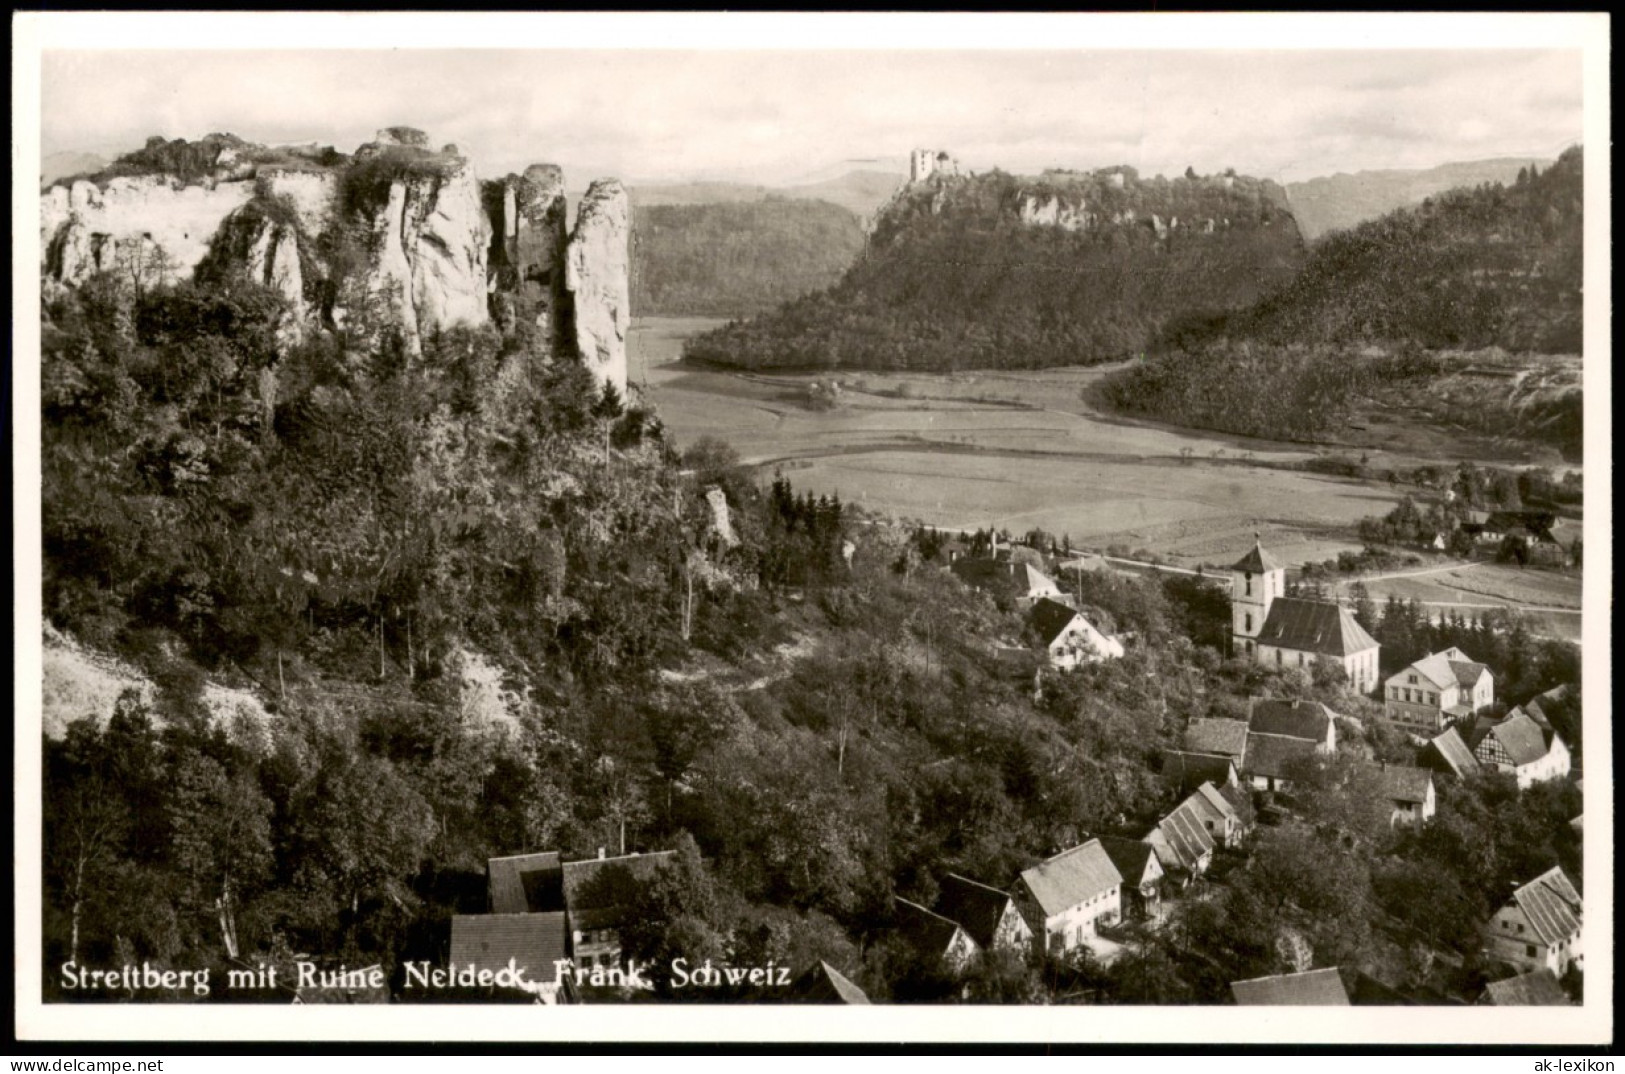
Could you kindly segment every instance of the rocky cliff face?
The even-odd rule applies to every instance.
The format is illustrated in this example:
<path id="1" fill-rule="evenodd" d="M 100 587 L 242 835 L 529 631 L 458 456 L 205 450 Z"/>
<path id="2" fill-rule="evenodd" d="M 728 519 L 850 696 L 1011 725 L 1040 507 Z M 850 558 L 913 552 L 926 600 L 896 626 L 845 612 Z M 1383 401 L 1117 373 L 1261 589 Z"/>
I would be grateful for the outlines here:
<path id="1" fill-rule="evenodd" d="M 110 271 L 133 277 L 137 283 L 169 282 L 190 276 L 209 249 L 210 241 L 225 217 L 254 197 L 254 183 L 246 181 L 217 182 L 207 185 L 187 185 L 164 176 L 120 176 L 101 185 L 84 180 L 53 188 L 42 197 L 42 248 L 46 278 L 74 287 L 98 271 Z"/>
<path id="2" fill-rule="evenodd" d="M 393 327 L 410 353 L 417 354 L 427 332 L 458 323 L 535 324 L 556 354 L 579 353 L 599 378 L 625 391 L 625 336 L 628 323 L 629 211 L 625 190 L 616 181 L 595 182 L 581 206 L 574 236 L 568 234 L 563 172 L 554 165 L 533 165 L 522 175 L 484 184 L 454 145 L 434 150 L 426 133 L 391 126 L 348 157 L 316 146 L 272 149 L 216 134 L 194 143 L 154 139 L 98 176 L 52 187 L 41 195 L 42 270 L 47 292 L 79 286 L 95 273 L 108 272 L 134 288 L 189 279 L 208 284 L 241 277 L 283 293 L 293 314 L 286 335 L 345 330 L 368 338 Z"/>
<path id="3" fill-rule="evenodd" d="M 569 315 L 563 267 L 567 237 L 567 208 L 562 170 L 551 164 L 537 164 L 527 168 L 523 176 L 512 175 L 486 186 L 485 203 L 492 227 L 489 268 L 493 316 L 503 325 L 522 319 L 533 324 L 559 349 L 564 341 Z"/>
<path id="4" fill-rule="evenodd" d="M 565 256 L 566 286 L 572 297 L 574 344 L 581 357 L 600 379 L 612 384 L 625 396 L 627 375 L 625 340 L 630 321 L 629 276 L 630 204 L 624 187 L 617 180 L 594 181 L 583 198 Z"/>
<path id="5" fill-rule="evenodd" d="M 462 322 L 481 323 L 487 319 L 486 260 L 489 226 L 480 203 L 478 183 L 471 167 L 459 157 L 443 170 L 390 179 L 382 208 L 370 220 L 372 260 L 366 275 L 366 295 L 384 308 L 403 333 L 409 353 L 419 353 L 421 336 L 433 328 Z"/>

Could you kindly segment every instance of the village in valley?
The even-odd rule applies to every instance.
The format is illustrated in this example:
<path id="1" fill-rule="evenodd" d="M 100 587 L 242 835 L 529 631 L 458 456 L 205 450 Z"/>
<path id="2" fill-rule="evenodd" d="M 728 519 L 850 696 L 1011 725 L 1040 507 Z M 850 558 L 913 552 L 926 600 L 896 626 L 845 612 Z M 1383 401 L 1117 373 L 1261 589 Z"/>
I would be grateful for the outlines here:
<path id="1" fill-rule="evenodd" d="M 1394 736 L 1405 761 L 1373 760 L 1362 723 L 1313 696 L 1249 696 L 1243 718 L 1191 718 L 1179 746 L 1161 752 L 1161 771 L 1170 808 L 1139 832 L 1103 834 L 1044 858 L 1014 877 L 980 880 L 947 872 L 932 907 L 896 897 L 896 935 L 950 977 L 968 974 L 984 959 L 1081 957 L 1108 965 L 1147 932 L 1165 928 L 1180 901 L 1208 899 L 1230 870 L 1245 867 L 1256 827 L 1302 823 L 1298 803 L 1347 775 L 1395 829 L 1419 830 L 1434 821 L 1439 784 L 1497 776 L 1513 781 L 1519 791 L 1555 780 L 1581 784 L 1570 750 L 1546 710 L 1567 704 L 1575 687 L 1558 686 L 1511 705 L 1497 695 L 1492 669 L 1452 645 L 1383 675 L 1379 644 L 1346 606 L 1320 597 L 1292 595 L 1285 567 L 1257 540 L 1222 578 L 1231 609 L 1230 650 L 1245 661 L 1322 676 Z M 669 851 L 562 863 L 556 852 L 489 860 L 490 914 L 459 916 L 452 921 L 452 962 L 495 972 L 512 962 L 569 968 L 538 990 L 549 1003 L 579 999 L 585 982 L 602 989 L 649 987 L 615 942 L 627 912 L 589 887 L 593 874 L 616 873 L 626 882 L 645 882 L 674 857 Z M 1001 660 L 1030 668 L 1037 693 L 1054 676 L 1122 657 L 1136 639 L 1115 634 L 1110 613 L 1068 595 L 1056 579 L 1091 572 L 1127 574 L 1100 554 L 1047 554 L 993 532 L 944 542 L 945 566 L 958 581 L 1011 604 L 1031 623 L 1029 646 L 1000 649 Z M 1485 982 L 1479 1002 L 1494 1005 L 1569 1005 L 1583 958 L 1583 907 L 1575 882 L 1557 865 L 1516 885 L 1482 928 L 1482 954 L 1503 974 Z M 1293 972 L 1230 982 L 1234 1003 L 1246 1005 L 1426 1004 L 1444 997 L 1403 993 L 1357 970 L 1304 967 Z M 869 1003 L 861 988 L 822 960 L 807 968 L 779 998 L 802 1002 Z M 1583 818 L 1568 821 L 1577 836 Z"/>
<path id="2" fill-rule="evenodd" d="M 81 152 L 40 181 L 41 791 L 43 1000 L 49 1003 L 361 1003 L 1523 1007 L 1607 1004 L 1585 981 L 1587 870 L 1584 794 L 1581 616 L 1587 510 L 1580 359 L 1584 152 L 1571 135 L 1547 153 L 1278 181 L 1229 166 L 1231 143 L 1151 177 L 1091 144 L 1014 175 L 992 153 L 891 146 L 885 167 L 781 186 L 593 178 L 551 162 L 572 145 L 503 150 L 488 167 L 473 137 L 370 125 L 350 153 L 321 142 L 155 135 L 109 159 Z M 79 113 L 98 105 L 67 56 L 51 84 Z M 1574 57 L 1528 59 L 1559 85 Z"/>

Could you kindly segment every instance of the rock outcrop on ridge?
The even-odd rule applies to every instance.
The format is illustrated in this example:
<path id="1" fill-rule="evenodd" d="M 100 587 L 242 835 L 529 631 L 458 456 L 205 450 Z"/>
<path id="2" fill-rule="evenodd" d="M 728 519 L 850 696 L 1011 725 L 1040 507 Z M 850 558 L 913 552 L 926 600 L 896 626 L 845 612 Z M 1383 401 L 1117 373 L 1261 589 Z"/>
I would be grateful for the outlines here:
<path id="1" fill-rule="evenodd" d="M 625 340 L 630 323 L 629 270 L 630 204 L 624 187 L 617 180 L 599 180 L 590 185 L 579 208 L 577 222 L 566 252 L 566 287 L 571 293 L 574 312 L 574 343 L 576 350 L 601 381 L 608 381 L 624 394 L 627 372 Z"/>
<path id="2" fill-rule="evenodd" d="M 491 323 L 510 331 L 522 320 L 539 327 L 555 355 L 579 355 L 600 379 L 626 391 L 625 333 L 628 326 L 630 211 L 625 190 L 614 179 L 594 182 L 583 202 L 574 234 L 568 233 L 563 171 L 551 164 L 532 165 L 521 175 L 484 183 L 455 145 L 433 150 L 428 134 L 409 127 L 388 127 L 349 156 L 318 146 L 265 147 L 218 133 L 193 142 L 157 138 L 94 175 L 55 185 L 41 194 L 42 271 L 46 297 L 104 272 L 132 290 L 191 279 L 202 283 L 244 278 L 279 291 L 290 303 L 289 338 L 313 331 L 345 331 L 368 339 L 396 331 L 407 354 L 418 354 L 425 334 L 459 323 Z"/>

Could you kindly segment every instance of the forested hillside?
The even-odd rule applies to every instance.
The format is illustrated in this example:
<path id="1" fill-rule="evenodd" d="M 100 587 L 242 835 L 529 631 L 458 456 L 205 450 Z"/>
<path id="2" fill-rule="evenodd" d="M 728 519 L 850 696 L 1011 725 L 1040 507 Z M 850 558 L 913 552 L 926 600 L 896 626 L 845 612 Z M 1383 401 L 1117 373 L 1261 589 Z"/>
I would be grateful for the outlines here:
<path id="1" fill-rule="evenodd" d="M 1183 320 L 1166 328 L 1152 357 L 1119 374 L 1106 388 L 1107 399 L 1121 410 L 1186 424 L 1255 435 L 1315 439 L 1337 428 L 1364 393 L 1408 381 L 1414 386 L 1468 363 L 1447 361 L 1423 352 L 1499 350 L 1539 354 L 1578 354 L 1581 345 L 1583 212 L 1582 151 L 1574 146 L 1544 173 L 1526 169 L 1512 186 L 1490 185 L 1454 191 L 1322 240 L 1299 276 L 1246 309 L 1226 316 Z M 1578 388 L 1530 406 L 1495 409 L 1480 417 L 1577 452 L 1580 395 Z"/>
<path id="2" fill-rule="evenodd" d="M 1267 668 L 1222 658 L 1226 595 L 1200 579 L 1079 578 L 1075 595 L 1134 639 L 1124 659 L 1041 680 L 995 656 L 996 644 L 1031 640 L 1018 609 L 963 585 L 946 568 L 940 535 L 859 521 L 839 500 L 798 494 L 782 476 L 762 490 L 725 445 L 704 440 L 676 458 L 652 413 L 600 389 L 579 361 L 553 357 L 523 328 L 431 332 L 418 356 L 337 333 L 286 344 L 284 299 L 241 281 L 132 289 L 100 275 L 47 309 L 42 363 L 44 608 L 49 628 L 124 663 L 148 683 L 44 741 L 44 988 L 47 999 L 131 998 L 62 991 L 62 964 L 222 970 L 305 954 L 327 965 L 382 966 L 398 991 L 405 959 L 447 963 L 451 915 L 486 911 L 485 859 L 513 853 L 677 850 L 675 872 L 639 895 L 624 952 L 648 962 L 658 995 L 695 1001 L 778 996 L 671 988 L 670 959 L 837 966 L 877 1000 L 1019 1002 L 1088 995 L 1098 1002 L 1224 1002 L 1231 980 L 1291 969 L 1309 943 L 1318 962 L 1366 969 L 1388 983 L 1474 996 L 1485 971 L 1474 942 L 1492 893 L 1555 863 L 1580 874 L 1570 785 L 1521 794 L 1499 776 L 1446 788 L 1435 827 L 1404 837 L 1341 781 L 1368 757 L 1409 755 L 1371 723 L 1339 734 L 1347 749 L 1303 803 L 1304 818 L 1262 834 L 1212 900 L 1185 900 L 1165 933 L 1143 936 L 1110 968 L 1088 955 L 980 960 L 961 981 L 914 953 L 895 926 L 894 895 L 929 905 L 950 870 L 1005 888 L 1019 869 L 1097 834 L 1138 837 L 1176 801 L 1157 769 L 1191 717 L 1244 716 L 1250 695 L 1311 696 L 1369 722 L 1376 705 L 1347 693 L 1333 669 Z M 1484 652 L 1510 700 L 1578 679 L 1577 651 L 1499 624 L 1508 644 Z M 1386 610 L 1376 632 L 1422 650 L 1444 638 L 1411 607 Z M 255 700 L 227 711 L 216 700 L 223 686 Z M 170 989 L 138 998 L 197 1003 L 203 996 Z M 729 508 L 726 525 L 705 494 L 715 487 Z M 1445 912 L 1415 891 L 1451 893 Z M 243 1001 L 222 984 L 208 1000 Z"/>
<path id="3" fill-rule="evenodd" d="M 757 313 L 834 283 L 862 251 L 864 239 L 857 216 L 828 202 L 769 196 L 763 200 L 718 204 L 649 206 L 634 213 L 632 291 L 634 315 L 735 317 Z"/>
<path id="4" fill-rule="evenodd" d="M 937 370 L 965 368 L 1030 368 L 1106 361 L 1139 351 L 1171 320 L 1242 307 L 1293 276 L 1303 259 L 1303 244 L 1279 186 L 1236 176 L 1141 179 L 1128 168 L 1108 173 L 1053 172 L 1027 179 L 998 172 L 974 177 L 938 176 L 906 187 L 880 212 L 867 254 L 834 286 L 751 321 L 733 324 L 691 341 L 686 353 L 694 359 L 738 367 L 797 369 L 850 368 Z"/>

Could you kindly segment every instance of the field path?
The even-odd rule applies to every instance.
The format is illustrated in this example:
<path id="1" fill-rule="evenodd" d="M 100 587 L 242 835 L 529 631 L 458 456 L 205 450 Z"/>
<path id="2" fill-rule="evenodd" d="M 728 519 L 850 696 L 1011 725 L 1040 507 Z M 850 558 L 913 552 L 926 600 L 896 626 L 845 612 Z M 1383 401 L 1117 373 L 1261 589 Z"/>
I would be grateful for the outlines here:
<path id="1" fill-rule="evenodd" d="M 1466 569 L 1493 561 L 1481 559 L 1422 569 L 1382 573 L 1364 576 L 1345 582 L 1340 582 L 1338 586 L 1351 585 L 1356 582 L 1365 583 L 1376 582 L 1400 578 L 1417 577 Z"/>

